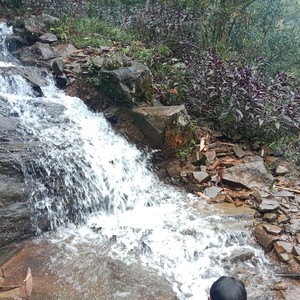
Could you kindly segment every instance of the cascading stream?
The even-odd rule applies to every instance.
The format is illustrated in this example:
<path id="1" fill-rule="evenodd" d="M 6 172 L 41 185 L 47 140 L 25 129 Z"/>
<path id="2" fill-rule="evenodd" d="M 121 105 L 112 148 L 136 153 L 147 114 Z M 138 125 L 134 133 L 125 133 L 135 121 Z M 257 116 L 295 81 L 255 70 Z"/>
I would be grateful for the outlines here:
<path id="1" fill-rule="evenodd" d="M 11 29 L 2 24 L 0 28 L 0 40 L 1 44 L 0 67 L 3 71 L 0 75 L 0 100 L 7 104 L 5 114 L 19 120 L 21 125 L 20 134 L 34 146 L 31 150 L 35 159 L 24 170 L 31 192 L 30 199 L 38 233 L 39 232 L 38 219 L 48 219 L 49 227 L 57 231 L 37 238 L 36 243 L 51 242 L 51 260 L 47 266 L 53 272 L 58 265 L 61 280 L 65 280 L 74 287 L 82 299 L 101 299 L 97 278 L 101 272 L 101 262 L 97 261 L 103 254 L 127 264 L 129 268 L 136 265 L 146 273 L 153 270 L 168 280 L 179 299 L 206 299 L 209 286 L 218 277 L 225 274 L 235 275 L 247 282 L 249 289 L 263 287 L 263 278 L 268 278 L 266 267 L 267 263 L 262 252 L 256 248 L 248 231 L 249 220 L 239 221 L 234 218 L 223 218 L 217 215 L 217 211 L 202 204 L 196 209 L 192 208 L 194 198 L 162 184 L 150 170 L 147 157 L 113 130 L 101 114 L 89 111 L 80 99 L 67 96 L 55 87 L 50 75 L 40 77 L 46 84 L 41 88 L 42 96 L 37 97 L 34 89 L 18 72 L 8 73 L 4 69 L 24 67 L 16 66 L 15 60 L 7 52 L 3 36 L 11 34 Z M 110 297 L 109 299 L 139 299 L 127 290 Z M 56 291 L 51 299 L 65 299 Z M 247 259 L 238 259 L 238 253 L 246 253 Z"/>

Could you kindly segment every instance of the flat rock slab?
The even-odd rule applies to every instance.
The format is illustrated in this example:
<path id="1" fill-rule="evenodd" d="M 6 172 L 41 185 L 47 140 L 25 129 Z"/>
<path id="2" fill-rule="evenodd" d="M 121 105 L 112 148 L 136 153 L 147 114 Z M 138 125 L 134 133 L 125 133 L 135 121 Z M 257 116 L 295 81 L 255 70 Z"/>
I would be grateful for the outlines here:
<path id="1" fill-rule="evenodd" d="M 164 278 L 159 275 L 154 270 L 146 269 L 142 266 L 128 265 L 118 260 L 113 259 L 105 255 L 105 249 L 100 247 L 90 251 L 87 247 L 83 252 L 77 251 L 67 250 L 68 246 L 64 248 L 46 241 L 38 241 L 31 243 L 28 240 L 20 249 L 15 256 L 14 256 L 2 266 L 5 276 L 10 277 L 15 276 L 16 272 L 23 278 L 26 274 L 27 268 L 31 268 L 33 280 L 33 288 L 30 300 L 55 300 L 59 299 L 63 300 L 102 299 L 122 299 L 127 300 L 138 299 L 151 300 L 156 299 L 173 300 L 177 299 L 170 283 Z"/>
<path id="2" fill-rule="evenodd" d="M 258 205 L 258 210 L 261 212 L 270 212 L 276 210 L 280 207 L 280 203 L 276 200 L 268 199 L 263 199 L 259 206 Z"/>
<path id="3" fill-rule="evenodd" d="M 262 159 L 255 159 L 257 160 L 247 163 L 238 165 L 225 169 L 223 175 L 222 180 L 226 181 L 233 184 L 241 185 L 249 189 L 255 189 L 253 188 L 263 189 L 270 188 L 274 181 L 274 177 L 268 172 Z"/>

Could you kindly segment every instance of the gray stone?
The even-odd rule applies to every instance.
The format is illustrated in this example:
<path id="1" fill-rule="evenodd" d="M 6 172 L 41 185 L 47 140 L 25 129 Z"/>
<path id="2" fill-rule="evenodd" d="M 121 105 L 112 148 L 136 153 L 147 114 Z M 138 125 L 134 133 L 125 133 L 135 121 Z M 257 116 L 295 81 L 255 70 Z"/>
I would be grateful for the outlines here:
<path id="1" fill-rule="evenodd" d="M 300 233 L 300 219 L 293 219 L 289 221 L 291 222 L 290 223 L 285 225 L 285 227 L 286 231 L 294 235 L 296 235 L 299 231 Z"/>
<path id="2" fill-rule="evenodd" d="M 295 194 L 292 193 L 288 191 L 285 191 L 281 190 L 283 191 L 277 191 L 275 194 L 276 197 L 284 197 L 291 198 L 295 198 Z"/>
<path id="3" fill-rule="evenodd" d="M 49 60 L 55 57 L 56 56 L 52 48 L 49 44 L 45 44 L 40 42 L 38 42 L 33 45 L 32 48 L 32 52 L 38 55 L 39 55 L 39 59 L 48 60 Z"/>
<path id="4" fill-rule="evenodd" d="M 53 48 L 53 50 L 55 54 L 55 56 L 63 58 L 67 58 L 71 56 L 73 53 L 77 51 L 77 49 L 71 44 L 61 44 Z"/>
<path id="5" fill-rule="evenodd" d="M 210 176 L 208 173 L 199 171 L 196 171 L 192 173 L 194 180 L 195 178 L 196 183 L 202 183 L 208 180 L 209 180 Z"/>
<path id="6" fill-rule="evenodd" d="M 278 175 L 282 175 L 281 176 L 285 175 L 289 173 L 289 169 L 281 165 L 279 165 L 276 169 L 275 173 Z"/>
<path id="7" fill-rule="evenodd" d="M 132 110 L 133 117 L 136 123 L 148 141 L 151 147 L 155 148 L 162 149 L 164 156 L 167 157 L 173 155 L 180 149 L 185 149 L 188 147 L 193 135 L 190 123 L 190 119 L 184 106 L 180 105 L 181 106 L 168 106 L 144 107 L 136 108 Z"/>
<path id="8" fill-rule="evenodd" d="M 92 63 L 95 68 L 100 70 L 104 64 L 104 62 L 105 58 L 103 57 L 95 56 L 97 57 L 92 57 L 91 60 Z"/>
<path id="9" fill-rule="evenodd" d="M 53 60 L 52 65 L 52 70 L 54 74 L 58 75 L 62 75 L 64 72 L 64 63 L 62 59 L 61 58 L 57 58 Z"/>
<path id="10" fill-rule="evenodd" d="M 43 34 L 43 35 L 39 37 L 39 40 L 44 43 L 53 43 L 58 41 L 57 36 L 54 34 L 50 33 L 47 33 Z"/>
<path id="11" fill-rule="evenodd" d="M 204 194 L 210 198 L 213 198 L 217 196 L 223 189 L 218 187 L 207 187 L 209 188 L 205 188 L 204 193 Z"/>
<path id="12" fill-rule="evenodd" d="M 261 189 L 270 188 L 274 181 L 274 177 L 269 173 L 264 164 L 263 160 L 258 157 L 257 159 L 249 163 L 241 164 L 225 169 L 223 175 L 222 180 L 249 188 L 247 189 L 252 189 L 256 188 Z"/>
<path id="13" fill-rule="evenodd" d="M 97 74 L 95 79 L 99 81 L 99 86 L 109 98 L 118 103 L 124 104 L 130 107 L 141 102 L 151 101 L 152 95 L 152 81 L 153 83 L 152 75 L 148 67 L 143 64 L 135 62 L 131 64 L 115 56 L 114 60 L 105 60 L 101 69 Z"/>
<path id="14" fill-rule="evenodd" d="M 259 204 L 258 209 L 261 212 L 270 212 L 276 210 L 280 207 L 280 203 L 276 200 L 268 199 L 263 199 L 261 203 Z"/>

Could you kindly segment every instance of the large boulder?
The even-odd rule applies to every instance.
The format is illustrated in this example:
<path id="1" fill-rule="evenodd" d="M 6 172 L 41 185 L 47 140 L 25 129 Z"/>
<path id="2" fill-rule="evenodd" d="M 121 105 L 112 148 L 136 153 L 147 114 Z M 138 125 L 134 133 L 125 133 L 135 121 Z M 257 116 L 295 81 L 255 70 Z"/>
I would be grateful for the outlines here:
<path id="1" fill-rule="evenodd" d="M 99 58 L 96 57 L 91 60 L 96 76 L 95 80 L 98 82 L 101 90 L 111 99 L 116 102 L 130 107 L 141 102 L 146 101 L 151 99 L 152 75 L 148 67 L 143 64 L 137 62 L 133 62 L 125 56 L 115 55 L 111 57 Z"/>
<path id="2" fill-rule="evenodd" d="M 179 150 L 188 146 L 193 136 L 190 124 L 190 119 L 184 106 L 180 105 L 178 106 L 167 106 L 145 107 L 136 108 L 132 110 L 134 118 L 138 126 L 145 136 L 147 140 L 153 148 L 161 149 L 165 157 L 169 157 L 174 154 Z"/>
<path id="3" fill-rule="evenodd" d="M 43 15 L 32 15 L 29 17 L 16 17 L 13 23 L 14 31 L 16 34 L 20 35 L 24 39 L 24 43 L 29 46 L 32 45 L 40 39 L 38 38 L 47 32 L 47 28 L 46 24 L 49 23 L 53 23 L 58 21 L 58 19 L 54 17 L 50 16 L 46 14 L 41 14 Z"/>

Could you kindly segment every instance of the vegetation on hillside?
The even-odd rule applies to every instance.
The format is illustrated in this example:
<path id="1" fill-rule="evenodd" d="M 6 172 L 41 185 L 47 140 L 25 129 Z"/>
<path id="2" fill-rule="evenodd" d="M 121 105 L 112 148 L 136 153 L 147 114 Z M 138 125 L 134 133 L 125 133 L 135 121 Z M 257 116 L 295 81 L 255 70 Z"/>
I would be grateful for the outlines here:
<path id="1" fill-rule="evenodd" d="M 152 70 L 155 80 L 156 97 L 162 104 L 169 105 L 183 103 L 197 122 L 211 122 L 229 136 L 241 135 L 248 141 L 257 141 L 270 144 L 277 148 L 287 148 L 297 150 L 300 120 L 299 102 L 300 98 L 299 82 L 300 76 L 300 26 L 297 13 L 300 7 L 299 0 L 137 0 L 68 0 L 63 3 L 55 1 L 31 0 L 22 5 L 24 11 L 25 5 L 61 17 L 62 22 L 51 28 L 65 41 L 74 43 L 77 47 L 96 46 L 108 44 L 120 44 L 120 51 L 146 63 Z M 8 7 L 20 9 L 21 1 L 4 0 Z"/>

